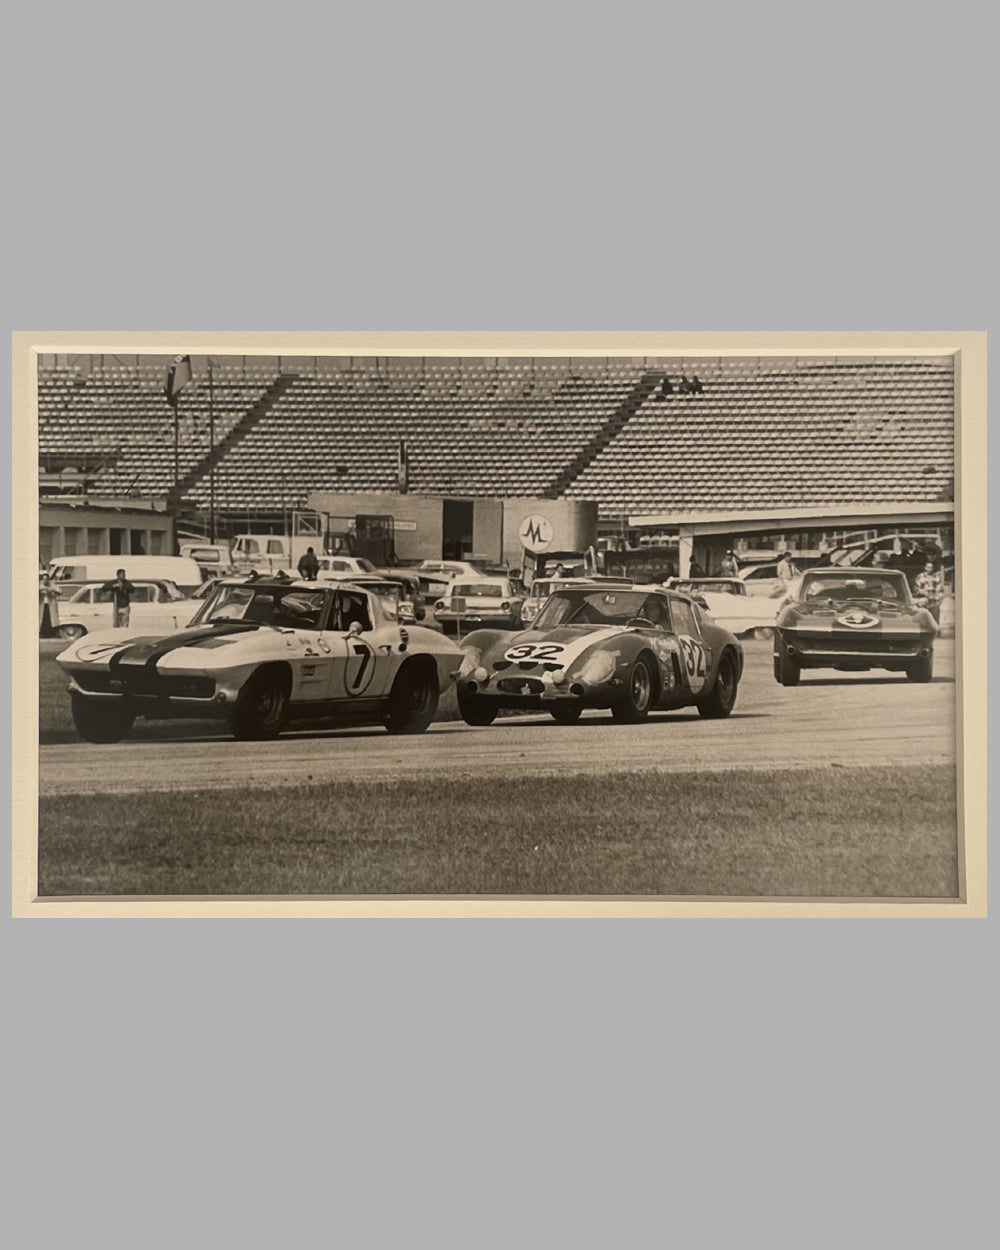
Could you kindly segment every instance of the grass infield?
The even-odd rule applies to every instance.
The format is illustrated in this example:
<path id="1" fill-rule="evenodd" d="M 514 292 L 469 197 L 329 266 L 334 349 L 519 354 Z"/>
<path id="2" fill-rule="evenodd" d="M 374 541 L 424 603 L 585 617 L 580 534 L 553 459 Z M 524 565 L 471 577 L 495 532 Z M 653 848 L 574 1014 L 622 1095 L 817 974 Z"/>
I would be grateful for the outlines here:
<path id="1" fill-rule="evenodd" d="M 958 893 L 954 767 L 938 765 L 905 767 L 625 775 L 612 778 L 572 777 L 322 783 L 303 789 L 284 788 L 41 798 L 39 816 L 39 892 L 43 895 L 199 894 L 688 895 L 819 897 L 955 897 Z"/>

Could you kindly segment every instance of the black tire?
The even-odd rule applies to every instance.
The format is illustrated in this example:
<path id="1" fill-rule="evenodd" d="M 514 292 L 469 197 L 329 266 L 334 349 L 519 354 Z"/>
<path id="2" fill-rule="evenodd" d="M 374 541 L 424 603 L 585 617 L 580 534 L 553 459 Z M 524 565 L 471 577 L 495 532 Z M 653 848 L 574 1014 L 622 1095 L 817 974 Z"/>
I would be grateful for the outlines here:
<path id="1" fill-rule="evenodd" d="M 557 722 L 564 724 L 574 723 L 580 719 L 583 709 L 582 705 L 576 704 L 558 704 L 550 709 L 550 713 Z"/>
<path id="2" fill-rule="evenodd" d="M 285 684 L 277 673 L 259 669 L 247 682 L 240 694 L 232 720 L 233 735 L 239 740 L 270 740 L 278 737 L 285 723 L 288 704 L 288 696 Z"/>
<path id="3" fill-rule="evenodd" d="M 775 676 L 781 685 L 787 687 L 797 686 L 800 680 L 801 670 L 799 664 L 783 650 L 780 650 L 775 657 Z"/>
<path id="4" fill-rule="evenodd" d="M 115 743 L 126 737 L 131 729 L 135 718 L 134 712 L 125 701 L 107 702 L 89 699 L 74 692 L 71 696 L 72 712 L 75 727 L 82 738 L 93 743 Z"/>
<path id="5" fill-rule="evenodd" d="M 87 631 L 83 624 L 73 623 L 60 626 L 56 631 L 57 636 L 68 641 L 74 641 L 86 635 Z"/>
<path id="6" fill-rule="evenodd" d="M 933 663 L 933 652 L 925 657 L 921 657 L 909 665 L 906 670 L 906 676 L 911 681 L 924 683 L 932 681 Z"/>
<path id="7" fill-rule="evenodd" d="M 428 665 L 410 663 L 403 666 L 395 678 L 389 697 L 389 709 L 385 722 L 388 732 L 392 734 L 422 734 L 433 721 L 437 713 L 439 693 L 436 671 Z"/>
<path id="8" fill-rule="evenodd" d="M 622 723 L 640 723 L 647 718 L 653 699 L 653 681 L 651 669 L 647 660 L 640 656 L 629 671 L 624 691 L 612 708 L 612 715 L 615 720 Z"/>
<path id="9" fill-rule="evenodd" d="M 736 660 L 731 651 L 725 651 L 721 659 L 715 682 L 709 695 L 697 704 L 698 712 L 702 717 L 711 719 L 728 717 L 734 708 L 737 698 L 739 677 Z"/>
<path id="10" fill-rule="evenodd" d="M 493 699 L 480 697 L 458 690 L 458 704 L 460 713 L 467 724 L 474 726 L 488 726 L 494 721 L 499 709 L 498 703 Z"/>

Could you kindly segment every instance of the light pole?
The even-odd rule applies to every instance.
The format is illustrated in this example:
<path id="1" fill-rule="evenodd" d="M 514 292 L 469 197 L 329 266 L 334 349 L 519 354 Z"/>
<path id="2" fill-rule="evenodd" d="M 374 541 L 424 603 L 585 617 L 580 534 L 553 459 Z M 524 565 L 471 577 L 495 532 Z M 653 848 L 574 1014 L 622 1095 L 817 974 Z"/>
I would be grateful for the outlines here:
<path id="1" fill-rule="evenodd" d="M 214 362 L 210 356 L 208 360 L 209 384 L 209 434 L 210 498 L 209 502 L 210 524 L 210 541 L 213 546 L 216 542 L 215 495 L 215 450 L 214 427 Z"/>

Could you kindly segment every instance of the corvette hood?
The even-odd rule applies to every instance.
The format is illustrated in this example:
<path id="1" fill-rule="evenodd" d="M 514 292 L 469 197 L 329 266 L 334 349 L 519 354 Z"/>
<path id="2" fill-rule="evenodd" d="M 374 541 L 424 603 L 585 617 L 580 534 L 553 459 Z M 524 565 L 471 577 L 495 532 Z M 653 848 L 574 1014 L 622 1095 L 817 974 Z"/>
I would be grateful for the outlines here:
<path id="1" fill-rule="evenodd" d="M 900 635 L 923 634 L 934 627 L 930 618 L 926 621 L 914 613 L 893 610 L 887 611 L 876 608 L 848 604 L 838 609 L 829 609 L 801 612 L 797 607 L 790 610 L 785 623 L 803 633 L 875 635 L 887 634 Z"/>
<path id="2" fill-rule="evenodd" d="M 260 626 L 234 624 L 207 626 L 155 635 L 121 635 L 121 631 L 111 631 L 87 636 L 57 658 L 68 663 L 85 662 L 107 665 L 111 668 L 135 669 L 147 666 L 155 667 L 159 660 L 173 652 L 196 650 L 201 653 L 199 663 L 210 663 L 207 653 L 218 646 L 237 641 L 238 636 L 256 633 Z"/>

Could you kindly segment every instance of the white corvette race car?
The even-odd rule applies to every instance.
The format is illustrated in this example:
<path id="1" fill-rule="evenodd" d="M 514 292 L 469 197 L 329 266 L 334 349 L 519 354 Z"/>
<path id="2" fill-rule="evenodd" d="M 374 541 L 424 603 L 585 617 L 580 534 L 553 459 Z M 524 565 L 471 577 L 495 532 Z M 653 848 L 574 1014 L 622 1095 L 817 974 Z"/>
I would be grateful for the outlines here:
<path id="1" fill-rule="evenodd" d="M 275 738 L 289 723 L 320 720 L 344 724 L 383 724 L 392 733 L 418 733 L 426 729 L 436 714 L 439 695 L 458 670 L 463 655 L 456 646 L 437 632 L 394 619 L 378 594 L 353 585 L 295 581 L 283 576 L 251 576 L 220 582 L 184 630 L 155 634 L 136 629 L 112 629 L 85 636 L 60 654 L 57 661 L 69 675 L 74 722 L 82 737 L 93 742 L 113 742 L 127 735 L 135 718 L 217 718 L 228 722 L 239 739 Z"/>

